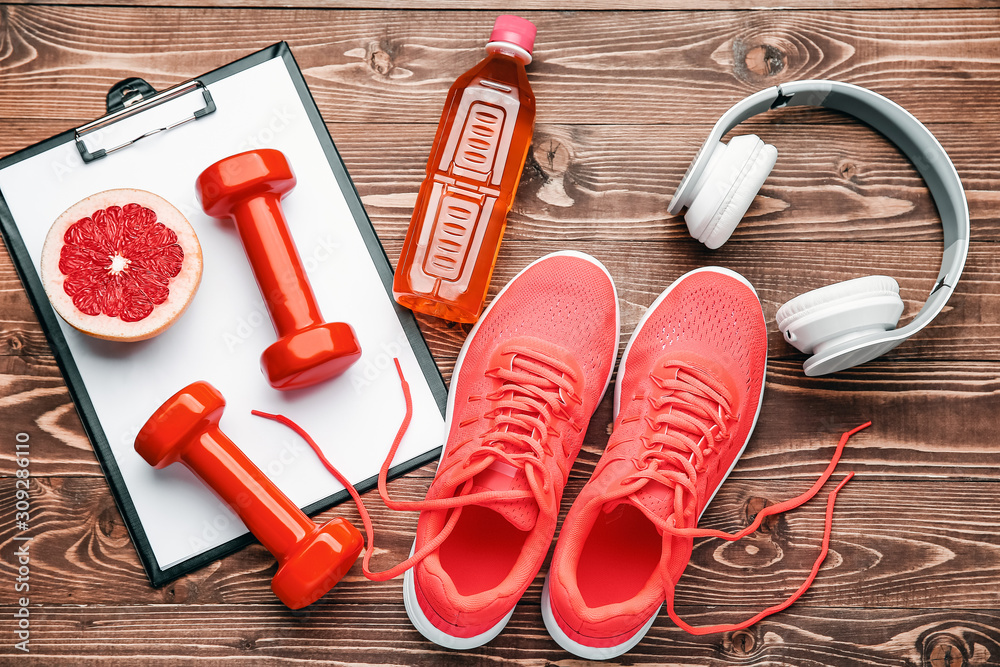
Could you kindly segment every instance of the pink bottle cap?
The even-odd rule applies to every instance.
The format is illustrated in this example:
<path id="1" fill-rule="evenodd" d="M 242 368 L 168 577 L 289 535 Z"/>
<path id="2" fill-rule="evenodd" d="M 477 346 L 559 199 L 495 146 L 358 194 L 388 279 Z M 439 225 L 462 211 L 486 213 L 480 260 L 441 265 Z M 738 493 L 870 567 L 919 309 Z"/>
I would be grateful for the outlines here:
<path id="1" fill-rule="evenodd" d="M 522 49 L 530 56 L 532 51 L 537 30 L 536 26 L 526 19 L 513 15 L 501 15 L 496 18 L 489 42 L 504 42 Z"/>

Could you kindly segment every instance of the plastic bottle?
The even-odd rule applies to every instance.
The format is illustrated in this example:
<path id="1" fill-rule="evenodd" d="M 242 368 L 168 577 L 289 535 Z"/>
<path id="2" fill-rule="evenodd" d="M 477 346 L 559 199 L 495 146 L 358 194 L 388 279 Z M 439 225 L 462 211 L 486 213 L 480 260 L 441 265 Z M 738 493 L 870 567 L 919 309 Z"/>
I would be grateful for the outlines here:
<path id="1" fill-rule="evenodd" d="M 536 29 L 527 19 L 503 14 L 497 18 L 487 48 L 488 57 L 460 77 L 450 88 L 397 268 L 392 291 L 397 302 L 410 309 L 457 322 L 476 322 L 482 309 L 502 237 L 531 142 L 536 104 L 524 68 L 530 62 Z"/>

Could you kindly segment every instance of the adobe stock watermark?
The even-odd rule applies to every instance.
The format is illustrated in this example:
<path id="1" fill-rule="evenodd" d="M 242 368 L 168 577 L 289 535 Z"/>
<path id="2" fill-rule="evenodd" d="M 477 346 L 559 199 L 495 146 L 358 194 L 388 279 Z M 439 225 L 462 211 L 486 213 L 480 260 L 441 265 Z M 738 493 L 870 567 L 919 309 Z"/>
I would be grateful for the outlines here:
<path id="1" fill-rule="evenodd" d="M 358 362 L 359 372 L 351 374 L 351 384 L 356 394 L 360 394 L 369 387 L 387 371 L 391 371 L 395 376 L 396 372 L 394 359 L 400 357 L 403 349 L 408 345 L 405 333 L 400 333 L 395 339 L 382 343 L 374 350 L 363 350 L 361 358 Z"/>
<path id="2" fill-rule="evenodd" d="M 234 519 L 231 514 L 220 512 L 211 518 L 203 520 L 200 526 L 195 529 L 197 532 L 188 536 L 188 546 L 191 550 L 202 551 L 209 549 L 219 543 L 220 535 L 229 529 L 239 519 Z M 305 443 L 297 439 L 283 439 L 280 443 L 276 454 L 265 464 L 258 466 L 272 481 L 281 476 L 285 470 L 304 454 L 313 452 Z M 237 506 L 234 510 L 241 509 L 249 505 L 251 498 L 245 491 L 237 495 L 234 500 Z"/>
<path id="3" fill-rule="evenodd" d="M 263 309 L 255 308 L 242 317 L 237 318 L 230 329 L 223 332 L 222 339 L 229 352 L 233 352 L 240 346 L 252 337 L 256 330 L 270 321 L 269 316 Z M 336 240 L 333 235 L 327 234 L 316 241 L 307 252 L 300 253 L 303 266 L 307 275 L 315 272 L 318 267 L 335 257 L 342 248 L 342 244 Z M 286 284 L 294 281 L 294 275 L 278 276 L 277 284 Z M 274 302 L 280 302 L 284 299 L 277 293 L 274 297 Z"/>
<path id="4" fill-rule="evenodd" d="M 273 108 L 266 122 L 255 130 L 247 134 L 237 148 L 236 153 L 272 146 L 275 138 L 290 127 L 296 121 L 296 112 L 285 104 L 280 108 Z"/>
<path id="5" fill-rule="evenodd" d="M 20 596 L 16 598 L 16 609 L 13 614 L 14 630 L 16 640 L 14 648 L 25 653 L 29 652 L 30 626 L 29 598 L 27 594 L 30 590 L 30 542 L 33 538 L 28 535 L 30 516 L 30 453 L 29 434 L 21 432 L 15 435 L 15 455 L 14 460 L 16 464 L 15 477 L 15 522 L 16 530 L 13 540 L 15 548 L 13 552 L 13 563 L 17 572 L 14 582 L 14 592 Z"/>

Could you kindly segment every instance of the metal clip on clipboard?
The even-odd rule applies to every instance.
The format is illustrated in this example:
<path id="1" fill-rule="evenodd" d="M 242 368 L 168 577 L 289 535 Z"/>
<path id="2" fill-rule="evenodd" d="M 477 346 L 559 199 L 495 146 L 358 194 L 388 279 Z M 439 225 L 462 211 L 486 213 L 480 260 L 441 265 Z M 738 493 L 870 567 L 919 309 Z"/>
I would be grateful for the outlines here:
<path id="1" fill-rule="evenodd" d="M 107 106 L 109 114 L 76 129 L 74 134 L 76 145 L 85 163 L 89 163 L 129 146 L 146 137 L 169 130 L 212 113 L 217 109 L 208 88 L 198 80 L 193 80 L 158 93 L 142 78 L 130 78 L 115 84 L 110 90 L 107 97 Z M 162 127 L 154 128 L 132 139 L 113 147 L 98 149 L 91 154 L 83 139 L 86 135 L 100 130 L 112 124 L 133 116 L 148 109 L 170 101 L 189 93 L 197 89 L 201 90 L 205 104 L 203 108 L 194 111 L 192 115 Z"/>

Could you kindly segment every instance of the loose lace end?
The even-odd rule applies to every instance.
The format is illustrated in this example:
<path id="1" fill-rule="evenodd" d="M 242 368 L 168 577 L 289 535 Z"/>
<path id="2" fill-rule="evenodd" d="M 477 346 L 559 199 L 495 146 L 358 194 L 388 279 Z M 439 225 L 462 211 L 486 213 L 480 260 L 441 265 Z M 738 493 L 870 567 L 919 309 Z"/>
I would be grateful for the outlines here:
<path id="1" fill-rule="evenodd" d="M 347 490 L 356 504 L 366 532 L 367 546 L 362 563 L 363 572 L 369 579 L 379 581 L 390 579 L 402 573 L 412 565 L 418 553 L 394 567 L 382 572 L 372 572 L 369 568 L 369 562 L 374 550 L 373 540 L 374 532 L 370 516 L 358 492 L 347 478 L 329 461 L 313 438 L 299 425 L 284 415 L 268 413 L 252 409 L 251 414 L 278 422 L 294 431 L 298 435 L 311 447 L 324 466 Z M 412 419 L 412 399 L 409 385 L 405 378 L 398 359 L 394 359 L 405 401 L 406 411 L 389 452 L 380 470 L 378 482 L 380 495 L 388 506 L 389 500 L 385 488 L 387 475 L 393 459 Z"/>
<path id="2" fill-rule="evenodd" d="M 810 588 L 822 565 L 828 552 L 832 529 L 833 512 L 838 493 L 854 476 L 854 472 L 850 472 L 837 485 L 829 495 L 827 501 L 823 539 L 820 552 L 809 574 L 800 587 L 783 602 L 768 608 L 741 623 L 704 626 L 692 626 L 679 617 L 674 608 L 675 584 L 669 576 L 663 576 L 666 593 L 666 603 L 669 616 L 678 627 L 693 635 L 702 635 L 720 632 L 729 632 L 744 629 L 775 613 L 785 610 L 795 602 Z M 809 491 L 795 498 L 766 508 L 759 513 L 753 523 L 745 529 L 734 534 L 711 530 L 687 529 L 669 529 L 670 533 L 693 537 L 717 537 L 730 541 L 735 541 L 755 531 L 765 517 L 784 512 L 802 505 L 816 495 L 832 474 L 841 456 L 844 447 L 851 436 L 871 425 L 869 421 L 843 434 L 828 467 Z"/>
<path id="3" fill-rule="evenodd" d="M 769 505 L 758 513 L 751 524 L 737 533 L 728 533 L 721 531 L 709 529 L 664 527 L 665 532 L 679 536 L 695 538 L 712 537 L 729 541 L 736 541 L 756 531 L 767 517 L 782 513 L 798 507 L 815 497 L 830 478 L 838 465 L 847 442 L 851 436 L 871 425 L 870 421 L 842 434 L 840 439 L 827 467 L 809 490 L 794 498 L 773 505 Z"/>
<path id="4" fill-rule="evenodd" d="M 437 549 L 451 533 L 461 516 L 461 507 L 491 494 L 468 495 L 473 481 L 469 479 L 456 498 L 437 501 L 416 501 L 410 502 L 394 501 L 388 496 L 387 476 L 393 460 L 412 419 L 413 406 L 411 392 L 398 359 L 394 359 L 406 407 L 405 414 L 388 453 L 379 471 L 378 482 L 379 495 L 388 508 L 395 510 L 453 509 L 443 529 L 434 539 L 429 541 L 409 557 L 391 568 L 381 571 L 372 571 L 369 564 L 374 551 L 374 530 L 370 516 L 356 489 L 326 457 L 317 443 L 302 427 L 283 415 L 253 410 L 252 414 L 276 421 L 290 428 L 310 446 L 324 466 L 349 492 L 357 507 L 365 529 L 367 544 L 362 560 L 362 572 L 371 581 L 384 581 L 400 575 Z"/>

